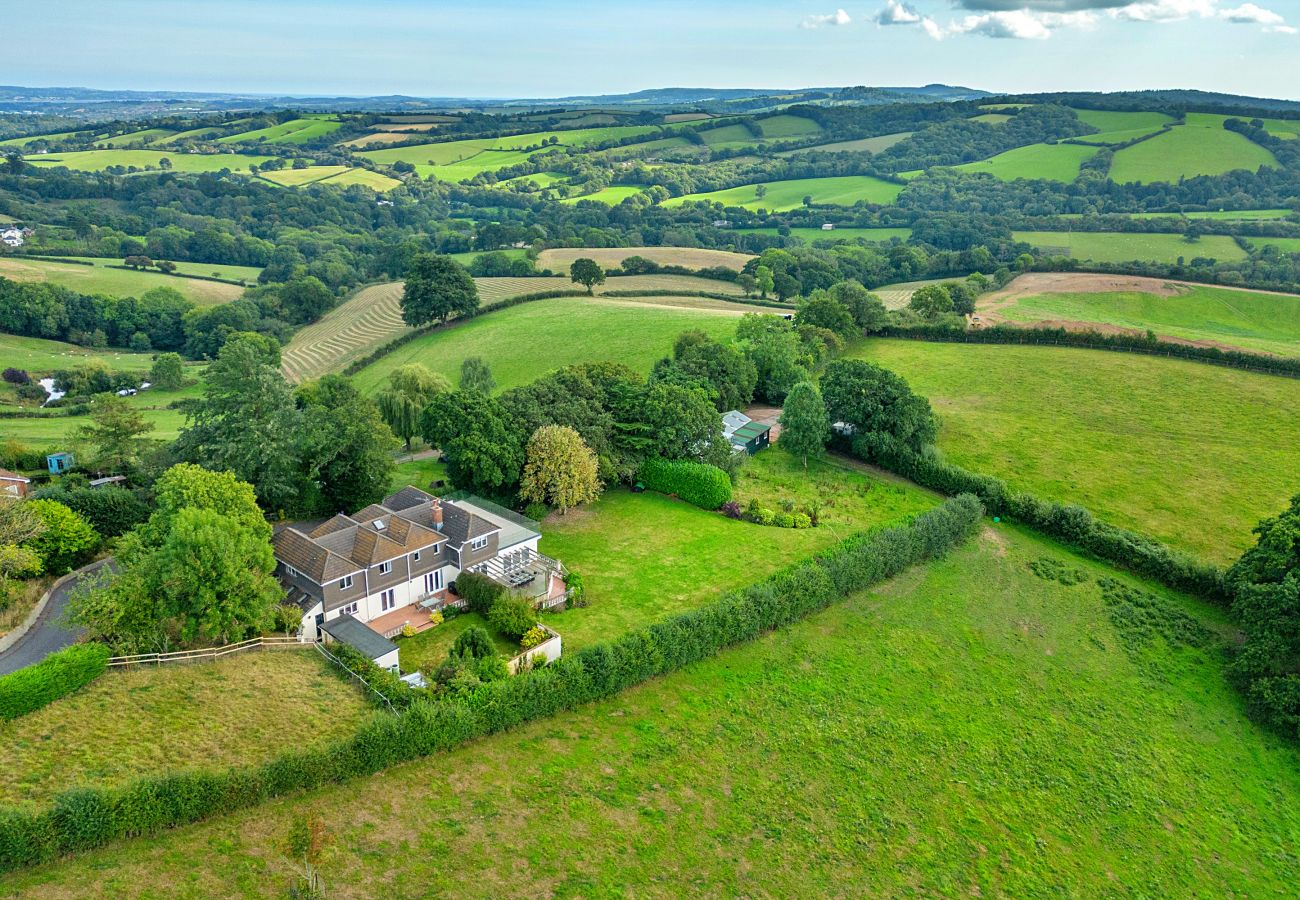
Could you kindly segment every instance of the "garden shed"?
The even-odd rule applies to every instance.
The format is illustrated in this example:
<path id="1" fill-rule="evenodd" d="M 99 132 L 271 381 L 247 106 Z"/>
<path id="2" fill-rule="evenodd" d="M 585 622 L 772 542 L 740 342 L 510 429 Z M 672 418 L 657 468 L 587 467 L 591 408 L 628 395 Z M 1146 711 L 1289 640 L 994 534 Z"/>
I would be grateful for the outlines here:
<path id="1" fill-rule="evenodd" d="M 395 672 L 399 671 L 399 649 L 397 645 L 347 613 L 334 618 L 324 622 L 319 626 L 325 634 L 327 643 L 332 640 L 348 645 L 371 660 L 380 667 Z"/>

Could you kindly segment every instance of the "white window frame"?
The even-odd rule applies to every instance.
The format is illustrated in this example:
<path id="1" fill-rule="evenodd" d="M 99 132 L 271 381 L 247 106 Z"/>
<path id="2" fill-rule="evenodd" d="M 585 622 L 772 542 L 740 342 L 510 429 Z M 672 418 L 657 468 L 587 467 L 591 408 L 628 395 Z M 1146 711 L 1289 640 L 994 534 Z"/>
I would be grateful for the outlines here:
<path id="1" fill-rule="evenodd" d="M 392 561 L 383 561 L 378 566 L 379 575 L 385 575 L 391 573 L 392 569 Z"/>
<path id="2" fill-rule="evenodd" d="M 338 589 L 345 590 L 350 588 L 354 585 L 353 576 L 349 574 L 339 579 L 338 584 Z"/>
<path id="3" fill-rule="evenodd" d="M 395 589 L 389 588 L 380 592 L 381 612 L 386 612 L 390 611 L 396 607 Z"/>
<path id="4" fill-rule="evenodd" d="M 359 609 L 359 601 L 354 601 L 340 608 L 339 613 L 340 616 L 345 615 L 355 615 Z"/>
<path id="5" fill-rule="evenodd" d="M 412 562 L 419 562 L 421 558 L 421 550 L 415 550 L 412 555 Z"/>
<path id="6" fill-rule="evenodd" d="M 289 577 L 299 577 L 300 574 L 297 569 L 290 565 L 286 564 L 285 565 L 286 572 Z"/>
<path id="7" fill-rule="evenodd" d="M 432 572 L 426 573 L 423 578 L 424 593 L 432 593 L 444 589 L 444 582 L 441 568 Z"/>
<path id="8" fill-rule="evenodd" d="M 478 550 L 485 549 L 489 543 L 489 537 L 482 537 L 472 540 L 470 546 L 472 550 Z"/>

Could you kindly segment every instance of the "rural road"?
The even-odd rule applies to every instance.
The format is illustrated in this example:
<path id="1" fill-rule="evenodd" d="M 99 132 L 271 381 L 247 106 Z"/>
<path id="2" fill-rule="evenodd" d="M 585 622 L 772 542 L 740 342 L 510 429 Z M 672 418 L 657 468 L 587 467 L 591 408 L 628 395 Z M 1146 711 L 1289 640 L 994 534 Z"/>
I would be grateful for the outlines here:
<path id="1" fill-rule="evenodd" d="M 49 655 L 74 643 L 81 631 L 67 627 L 63 620 L 69 597 L 86 576 L 93 575 L 105 566 L 112 563 L 110 559 L 97 562 L 80 571 L 78 577 L 70 578 L 54 590 L 47 604 L 29 631 L 10 649 L 0 654 L 0 676 L 40 662 Z"/>

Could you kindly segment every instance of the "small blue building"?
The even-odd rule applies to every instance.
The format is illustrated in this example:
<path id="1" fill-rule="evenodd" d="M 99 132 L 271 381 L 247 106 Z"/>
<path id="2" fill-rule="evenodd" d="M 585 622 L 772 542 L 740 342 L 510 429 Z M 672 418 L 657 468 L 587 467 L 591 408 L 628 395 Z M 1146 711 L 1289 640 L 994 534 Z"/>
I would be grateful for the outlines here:
<path id="1" fill-rule="evenodd" d="M 62 474 L 69 471 L 75 467 L 75 459 L 72 453 L 66 452 L 60 452 L 47 455 L 47 463 L 48 471 L 52 474 Z"/>

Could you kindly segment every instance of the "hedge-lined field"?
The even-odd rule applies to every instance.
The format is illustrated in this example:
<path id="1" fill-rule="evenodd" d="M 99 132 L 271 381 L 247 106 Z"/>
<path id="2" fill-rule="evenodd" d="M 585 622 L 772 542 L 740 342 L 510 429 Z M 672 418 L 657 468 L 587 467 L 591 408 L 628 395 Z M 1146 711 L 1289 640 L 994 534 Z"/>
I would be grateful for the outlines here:
<path id="1" fill-rule="evenodd" d="M 1071 256 L 1076 259 L 1110 263 L 1149 260 L 1165 263 L 1175 263 L 1180 257 L 1187 261 L 1200 257 L 1229 261 L 1246 259 L 1247 255 L 1232 237 L 1221 235 L 1204 235 L 1194 242 L 1187 241 L 1183 235 L 1166 233 L 1092 232 L 1057 232 L 1027 231 L 1013 233 L 1013 238 L 1040 248 L 1051 254 Z"/>
<path id="2" fill-rule="evenodd" d="M 56 793 L 76 786 L 116 784 L 160 771 L 247 764 L 272 757 L 293 744 L 326 741 L 350 733 L 366 714 L 366 704 L 354 685 L 338 678 L 310 648 L 241 653 L 216 662 L 110 671 L 79 691 L 12 721 L 0 723 L 0 740 L 7 750 L 0 761 L 0 805 L 42 806 Z"/>
<path id="3" fill-rule="evenodd" d="M 1120 291 L 1096 293 L 1051 293 L 1017 297 L 997 309 L 998 315 L 1014 322 L 1031 323 L 1047 320 L 1103 324 L 1138 330 L 1154 330 L 1158 335 L 1213 342 L 1236 348 L 1268 352 L 1283 356 L 1300 356 L 1300 297 L 1204 286 L 1186 287 L 1177 294 L 1164 296 L 1138 291 Z"/>
<path id="4" fill-rule="evenodd" d="M 1249 373 L 1186 361 L 1071 348 L 939 344 L 900 340 L 873 340 L 862 345 L 852 354 L 895 370 L 932 403 L 941 421 L 939 447 L 956 463 L 1053 500 L 1081 503 L 1107 522 L 1145 534 L 1220 564 L 1228 563 L 1253 542 L 1251 530 L 1261 518 L 1278 513 L 1297 489 L 1295 473 L 1300 470 L 1300 392 L 1294 379 Z"/>
<path id="5" fill-rule="evenodd" d="M 590 895 L 636 882 L 667 895 L 836 894 L 848 883 L 863 895 L 1107 895 L 1116 887 L 1150 896 L 1287 894 L 1295 879 L 1288 837 L 1300 829 L 1300 755 L 1247 723 L 1218 663 L 1219 618 L 1015 529 L 995 527 L 953 554 L 771 635 L 603 701 L 368 778 L 11 876 L 2 885 L 13 893 L 77 893 L 92 882 L 108 893 L 256 894 L 289 882 L 292 864 L 276 851 L 296 820 L 320 818 L 331 844 L 320 871 L 326 890 L 368 894 L 458 894 L 469 884 L 496 895 L 525 882 L 537 893 Z M 1097 583 L 1104 576 L 1154 596 L 1152 642 L 1124 628 L 1124 600 L 1109 606 Z M 1210 628 L 1198 648 L 1163 639 L 1186 612 Z M 1081 572 L 1088 580 L 1073 587 L 1037 576 L 1030 567 Z"/>
<path id="6" fill-rule="evenodd" d="M 1042 179 L 1066 182 L 1072 182 L 1078 177 L 1082 163 L 1097 153 L 1096 148 L 1067 144 L 1034 144 L 1004 152 L 988 159 L 956 166 L 957 171 L 988 174 L 1005 181 L 1020 179 Z"/>
<path id="7" fill-rule="evenodd" d="M 229 143 L 262 141 L 273 144 L 302 144 L 330 134 L 341 127 L 341 123 L 329 115 L 318 115 L 298 118 L 264 128 L 234 134 L 217 139 L 217 143 Z"/>
<path id="8" fill-rule="evenodd" d="M 159 161 L 165 157 L 171 162 L 173 171 L 190 173 L 207 172 L 218 172 L 224 169 L 247 172 L 252 165 L 267 162 L 271 157 L 261 155 L 228 153 L 204 154 L 147 150 L 104 149 L 35 155 L 24 158 L 28 164 L 39 167 L 63 167 L 83 171 L 100 171 L 117 166 L 160 171 Z"/>
<path id="9" fill-rule="evenodd" d="M 1238 169 L 1255 170 L 1262 166 L 1277 167 L 1277 161 L 1269 150 L 1254 143 L 1241 134 L 1214 127 L 1177 126 L 1161 134 L 1116 152 L 1110 171 L 1110 178 L 1117 183 L 1175 182 L 1182 178 L 1221 174 Z"/>
<path id="10" fill-rule="evenodd" d="M 149 290 L 159 287 L 173 288 L 196 304 L 204 306 L 218 305 L 237 298 L 245 291 L 242 286 L 216 281 L 172 276 L 155 271 L 114 268 L 122 263 L 122 259 L 86 258 L 93 265 L 12 257 L 0 257 L 0 276 L 16 281 L 53 283 L 82 293 L 117 297 L 138 296 Z M 193 263 L 177 263 L 178 270 L 191 274 L 209 276 L 216 272 L 220 278 L 245 279 L 254 284 L 261 270 L 255 267 L 227 266 Z"/>
<path id="11" fill-rule="evenodd" d="M 146 371 L 152 366 L 152 354 L 113 349 L 95 350 L 64 342 L 0 333 L 0 369 L 11 367 L 39 372 L 47 372 L 65 368 L 73 368 L 94 361 L 101 361 L 112 371 Z"/>
<path id="12" fill-rule="evenodd" d="M 753 210 L 764 209 L 775 212 L 793 210 L 803 206 L 804 197 L 810 196 L 814 204 L 851 206 L 861 201 L 874 204 L 887 205 L 894 201 L 902 189 L 901 185 L 868 176 L 838 176 L 830 177 L 794 179 L 763 183 L 767 193 L 761 199 L 757 197 L 757 185 L 753 184 L 704 193 L 689 194 L 664 201 L 664 207 L 675 207 L 687 202 L 706 201 Z"/>
<path id="13" fill-rule="evenodd" d="M 550 269 L 557 272 L 566 272 L 573 261 L 579 258 L 591 258 L 607 269 L 619 267 L 624 259 L 635 256 L 663 265 L 679 266 L 691 269 L 723 267 L 739 271 L 752 257 L 748 254 L 717 250 L 680 247 L 654 247 L 597 248 L 559 248 L 543 250 L 536 261 L 539 269 Z M 734 285 L 719 285 L 715 289 L 723 290 Z"/>

